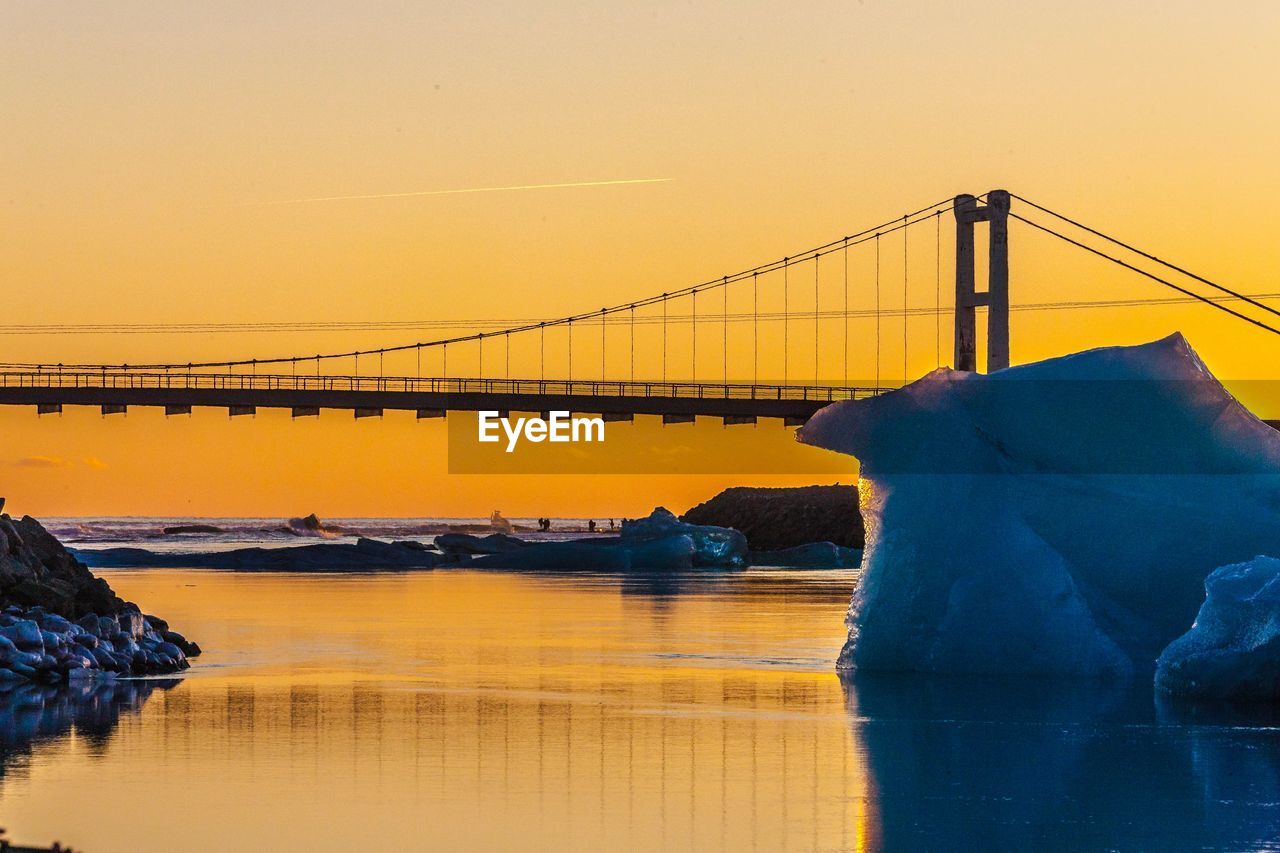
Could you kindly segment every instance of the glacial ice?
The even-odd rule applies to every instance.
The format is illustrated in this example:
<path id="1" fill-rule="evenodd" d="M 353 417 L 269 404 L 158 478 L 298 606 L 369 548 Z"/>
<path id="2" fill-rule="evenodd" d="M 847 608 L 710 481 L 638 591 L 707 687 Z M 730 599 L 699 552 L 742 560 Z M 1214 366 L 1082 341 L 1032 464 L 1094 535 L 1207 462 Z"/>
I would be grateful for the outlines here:
<path id="1" fill-rule="evenodd" d="M 941 368 L 902 389 L 871 399 L 838 403 L 819 411 L 798 434 L 805 443 L 856 456 L 861 461 L 860 505 L 868 527 L 862 574 L 848 611 L 849 638 L 840 656 L 840 668 L 959 673 L 1055 674 L 1123 678 L 1152 672 L 1159 651 L 1190 626 L 1203 598 L 1203 582 L 1213 569 L 1261 554 L 1280 554 L 1280 434 L 1253 416 L 1224 389 L 1179 334 L 1147 344 L 1093 350 L 982 375 Z"/>
<path id="2" fill-rule="evenodd" d="M 522 548 L 478 556 L 459 564 L 471 568 L 496 568 L 530 571 L 677 571 L 691 569 L 695 552 L 693 539 L 689 535 L 677 534 L 627 545 L 616 537 L 597 542 L 584 540 L 534 543 Z"/>
<path id="3" fill-rule="evenodd" d="M 752 566 L 762 566 L 784 568 L 853 568 L 859 565 L 861 558 L 861 549 L 839 546 L 827 541 L 809 543 L 789 548 L 765 551 L 753 551 L 749 553 L 749 561 Z"/>
<path id="4" fill-rule="evenodd" d="M 738 567 L 746 564 L 747 541 L 741 532 L 727 528 L 687 524 L 666 509 L 658 507 L 647 518 L 624 521 L 619 536 L 595 536 L 576 540 L 552 542 L 525 542 L 515 545 L 520 540 L 453 536 L 436 537 L 436 543 L 449 558 L 461 558 L 466 567 L 524 570 L 597 571 L 678 571 L 698 567 Z M 497 546 L 490 548 L 481 547 L 495 542 Z M 467 550 L 476 556 L 466 557 Z"/>
<path id="5" fill-rule="evenodd" d="M 1225 566 L 1214 571 L 1205 581 L 1206 599 L 1191 630 L 1171 643 L 1158 659 L 1155 680 L 1156 687 L 1170 694 L 1208 698 L 1229 698 L 1273 701 L 1280 698 L 1280 560 L 1260 556 L 1249 562 Z"/>
<path id="6" fill-rule="evenodd" d="M 736 529 L 707 525 L 696 525 L 680 521 L 673 513 L 663 507 L 656 507 L 648 517 L 624 521 L 621 528 L 621 542 L 625 547 L 636 548 L 642 544 L 674 536 L 687 536 L 693 540 L 694 550 L 692 561 L 694 566 L 738 567 L 746 564 L 748 549 L 746 537 Z"/>

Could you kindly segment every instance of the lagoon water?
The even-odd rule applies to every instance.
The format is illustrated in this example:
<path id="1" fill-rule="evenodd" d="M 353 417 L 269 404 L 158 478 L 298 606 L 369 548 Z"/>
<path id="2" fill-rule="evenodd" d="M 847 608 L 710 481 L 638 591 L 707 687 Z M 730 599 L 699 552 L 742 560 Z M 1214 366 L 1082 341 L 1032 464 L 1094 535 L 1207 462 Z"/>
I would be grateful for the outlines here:
<path id="1" fill-rule="evenodd" d="M 1057 683 L 888 678 L 842 681 L 833 670 L 854 573 L 757 570 L 662 579 L 453 571 L 374 575 L 267 575 L 159 569 L 101 572 L 121 595 L 164 617 L 207 649 L 184 679 L 103 695 L 45 697 L 43 717 L 29 694 L 0 692 L 5 731 L 0 740 L 0 821 L 17 841 L 63 841 L 85 851 L 670 849 L 679 850 L 1280 849 L 1280 726 L 1251 712 L 1159 705 L 1149 692 Z"/>

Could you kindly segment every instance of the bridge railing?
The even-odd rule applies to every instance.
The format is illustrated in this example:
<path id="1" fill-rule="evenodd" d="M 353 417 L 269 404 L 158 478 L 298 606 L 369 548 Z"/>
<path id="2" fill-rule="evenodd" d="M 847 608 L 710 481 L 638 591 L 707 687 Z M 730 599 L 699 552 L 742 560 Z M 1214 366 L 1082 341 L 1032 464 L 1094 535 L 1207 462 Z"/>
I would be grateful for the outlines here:
<path id="1" fill-rule="evenodd" d="M 549 380 L 535 379 L 381 377 L 286 374 L 222 374 L 175 371 L 171 372 L 67 370 L 29 371 L 0 370 L 0 387 L 126 389 L 309 391 L 336 391 L 406 393 L 595 397 L 644 397 L 760 400 L 791 400 L 829 402 L 873 396 L 888 389 L 875 387 L 777 384 L 666 382 L 588 380 Z"/>

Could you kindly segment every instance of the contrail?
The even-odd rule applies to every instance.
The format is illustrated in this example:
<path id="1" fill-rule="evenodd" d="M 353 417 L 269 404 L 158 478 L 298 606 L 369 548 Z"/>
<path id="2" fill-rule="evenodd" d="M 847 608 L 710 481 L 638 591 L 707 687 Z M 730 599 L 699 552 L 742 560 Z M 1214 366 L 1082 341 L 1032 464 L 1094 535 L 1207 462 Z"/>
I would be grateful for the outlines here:
<path id="1" fill-rule="evenodd" d="M 351 195 L 256 202 L 247 202 L 245 206 L 261 206 L 349 200 L 359 200 L 481 193 L 547 189 L 593 187 L 658 183 L 671 182 L 673 178 L 634 179 L 576 182 L 490 187 L 448 189 L 376 194 Z"/>

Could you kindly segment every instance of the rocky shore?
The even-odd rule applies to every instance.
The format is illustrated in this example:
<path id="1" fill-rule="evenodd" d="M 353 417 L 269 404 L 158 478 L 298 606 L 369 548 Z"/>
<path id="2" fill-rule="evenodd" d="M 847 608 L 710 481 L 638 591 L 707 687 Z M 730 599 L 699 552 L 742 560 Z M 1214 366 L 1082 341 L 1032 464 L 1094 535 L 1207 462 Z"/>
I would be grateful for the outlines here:
<path id="1" fill-rule="evenodd" d="M 0 682 L 24 680 L 52 684 L 78 681 L 100 675 L 109 677 L 173 673 L 189 667 L 189 658 L 200 654 L 199 647 L 171 629 L 163 619 L 143 614 L 136 605 L 118 598 L 104 580 L 96 577 L 33 518 L 15 519 L 0 513 Z"/>
<path id="2" fill-rule="evenodd" d="M 430 544 L 413 540 L 384 541 L 363 537 L 354 542 L 330 542 L 284 547 L 245 547 L 216 551 L 155 551 L 131 546 L 74 551 L 76 557 L 95 568 L 191 568 L 257 572 L 378 572 L 460 568 L 547 571 L 659 572 L 756 566 L 780 568 L 854 568 L 860 563 L 862 551 L 830 540 L 861 541 L 860 527 L 848 528 L 858 520 L 855 508 L 834 509 L 843 503 L 842 493 L 826 493 L 827 513 L 806 529 L 827 534 L 828 539 L 765 535 L 756 522 L 756 539 L 767 544 L 799 538 L 799 544 L 774 548 L 754 548 L 743 533 L 729 525 L 692 523 L 682 520 L 661 506 L 645 518 L 625 520 L 616 535 L 596 535 L 566 540 L 525 539 L 501 533 L 482 535 L 454 532 L 439 534 Z M 781 506 L 804 508 L 807 504 L 772 499 L 775 518 Z M 765 490 L 807 494 L 807 489 Z M 708 504 L 723 503 L 724 494 Z M 750 526 L 753 519 L 738 514 Z"/>

